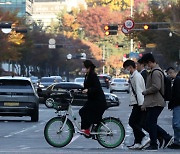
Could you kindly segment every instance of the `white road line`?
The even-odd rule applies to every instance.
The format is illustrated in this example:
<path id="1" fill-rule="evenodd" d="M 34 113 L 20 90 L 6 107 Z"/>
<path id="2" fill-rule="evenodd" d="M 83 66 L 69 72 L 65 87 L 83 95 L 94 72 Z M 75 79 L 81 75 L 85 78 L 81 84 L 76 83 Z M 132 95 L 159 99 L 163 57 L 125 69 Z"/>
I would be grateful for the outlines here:
<path id="1" fill-rule="evenodd" d="M 22 148 L 21 149 L 21 150 L 30 149 L 30 147 L 24 147 Z"/>
<path id="2" fill-rule="evenodd" d="M 35 130 L 34 132 L 39 132 L 43 129 L 39 130 Z"/>
<path id="3" fill-rule="evenodd" d="M 77 135 L 73 137 L 70 143 L 74 142 L 76 140 L 81 136 L 79 135 Z"/>
<path id="4" fill-rule="evenodd" d="M 36 125 L 33 126 L 26 129 L 23 129 L 23 130 L 11 133 L 8 135 L 4 136 L 5 138 L 10 137 L 14 135 L 15 135 L 25 132 L 29 130 L 37 127 Z"/>

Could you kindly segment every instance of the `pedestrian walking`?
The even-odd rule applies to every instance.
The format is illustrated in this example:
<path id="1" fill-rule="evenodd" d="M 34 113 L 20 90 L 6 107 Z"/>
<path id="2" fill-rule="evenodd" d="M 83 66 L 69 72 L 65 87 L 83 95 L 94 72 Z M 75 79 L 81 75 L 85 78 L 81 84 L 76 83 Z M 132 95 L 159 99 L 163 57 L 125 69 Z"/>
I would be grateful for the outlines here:
<path id="1" fill-rule="evenodd" d="M 178 75 L 178 73 L 173 67 L 169 67 L 166 72 L 167 72 L 168 76 L 170 76 L 174 81 L 173 80 L 172 93 L 172 98 L 168 105 L 168 109 L 172 110 L 173 111 L 173 115 L 172 124 L 174 132 L 174 140 L 173 144 L 169 145 L 168 148 L 175 149 L 180 149 L 180 72 Z"/>
<path id="2" fill-rule="evenodd" d="M 131 114 L 129 118 L 129 124 L 132 129 L 133 129 L 134 139 L 135 137 L 134 144 L 130 146 L 127 147 L 130 149 L 141 149 L 148 144 L 150 140 L 145 134 L 142 130 L 142 123 L 144 111 L 141 111 L 141 105 L 142 105 L 144 101 L 144 97 L 142 94 L 142 93 L 145 89 L 145 85 L 144 80 L 142 76 L 136 69 L 135 62 L 131 60 L 128 60 L 124 62 L 123 66 L 127 73 L 129 72 L 131 75 L 129 80 L 130 86 L 130 106 L 133 106 Z"/>
<path id="3" fill-rule="evenodd" d="M 172 143 L 173 139 L 173 137 L 171 136 L 163 129 L 158 125 L 157 124 L 158 118 L 163 109 L 166 105 L 166 104 L 163 97 L 164 93 L 165 86 L 164 83 L 164 74 L 161 72 L 162 70 L 156 62 L 154 56 L 150 53 L 146 53 L 148 54 L 143 55 L 142 59 L 143 63 L 147 65 L 151 70 L 150 73 L 147 78 L 146 89 L 142 94 L 145 96 L 143 106 L 142 104 L 141 108 L 144 112 L 145 110 L 147 111 L 146 124 L 146 129 L 148 132 L 151 140 L 150 142 L 150 146 L 145 149 L 149 151 L 154 151 L 158 150 L 157 138 L 160 137 L 161 137 L 165 140 L 164 147 L 165 148 L 170 144 Z"/>
<path id="4" fill-rule="evenodd" d="M 144 79 L 145 83 L 146 86 L 146 81 L 148 73 L 146 69 L 145 70 L 144 62 L 143 64 L 142 59 L 139 59 L 137 62 L 137 71 L 140 72 Z"/>

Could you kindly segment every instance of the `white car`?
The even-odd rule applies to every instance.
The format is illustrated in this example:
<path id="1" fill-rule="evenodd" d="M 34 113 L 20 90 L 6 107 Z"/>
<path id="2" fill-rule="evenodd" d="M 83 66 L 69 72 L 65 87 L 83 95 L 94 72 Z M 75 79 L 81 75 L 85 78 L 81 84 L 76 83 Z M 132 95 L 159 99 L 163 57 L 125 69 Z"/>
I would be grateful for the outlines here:
<path id="1" fill-rule="evenodd" d="M 111 80 L 110 89 L 110 93 L 113 93 L 115 91 L 123 91 L 129 93 L 129 84 L 127 80 L 123 78 L 114 78 Z"/>
<path id="2" fill-rule="evenodd" d="M 77 77 L 79 78 L 75 78 L 74 82 L 82 85 L 83 86 L 84 86 L 84 82 L 85 78 L 83 77 Z"/>

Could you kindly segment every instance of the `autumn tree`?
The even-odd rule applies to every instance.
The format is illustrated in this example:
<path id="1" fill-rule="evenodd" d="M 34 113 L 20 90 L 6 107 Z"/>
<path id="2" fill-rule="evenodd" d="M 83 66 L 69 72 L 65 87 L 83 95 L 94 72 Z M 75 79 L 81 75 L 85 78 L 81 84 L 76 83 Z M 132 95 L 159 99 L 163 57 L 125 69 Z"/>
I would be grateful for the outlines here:
<path id="1" fill-rule="evenodd" d="M 79 23 L 81 28 L 83 28 L 87 36 L 92 39 L 97 37 L 98 38 L 104 38 L 105 34 L 104 33 L 104 25 L 107 24 L 120 24 L 122 21 L 122 13 L 118 12 L 113 12 L 108 8 L 110 7 L 98 7 L 94 8 L 90 8 L 79 13 L 77 17 L 77 19 Z"/>
<path id="2" fill-rule="evenodd" d="M 166 6 L 163 8 L 158 7 L 153 5 L 150 6 L 150 11 L 146 13 L 142 12 L 142 13 L 135 12 L 134 17 L 135 22 L 144 22 L 142 23 L 149 22 L 168 22 L 172 23 L 169 28 L 169 30 L 157 30 L 159 29 L 152 31 L 151 30 L 145 31 L 135 31 L 133 35 L 134 35 L 134 38 L 141 41 L 141 42 L 144 47 L 149 43 L 153 43 L 157 45 L 155 49 L 153 49 L 157 52 L 161 52 L 160 53 L 167 58 L 172 61 L 178 61 L 179 48 L 180 40 L 178 32 L 179 31 L 178 24 L 177 24 L 180 20 L 179 15 L 177 10 L 179 10 L 180 6 L 180 2 L 176 4 L 172 4 L 171 7 L 167 6 Z M 171 28 L 173 33 L 172 37 L 169 37 L 169 32 L 170 34 Z"/>
<path id="3" fill-rule="evenodd" d="M 86 0 L 87 3 L 89 7 L 95 7 L 93 8 L 101 6 L 105 7 L 103 6 L 108 6 L 111 10 L 116 11 L 122 11 L 127 9 L 130 8 L 131 2 L 131 0 Z"/>

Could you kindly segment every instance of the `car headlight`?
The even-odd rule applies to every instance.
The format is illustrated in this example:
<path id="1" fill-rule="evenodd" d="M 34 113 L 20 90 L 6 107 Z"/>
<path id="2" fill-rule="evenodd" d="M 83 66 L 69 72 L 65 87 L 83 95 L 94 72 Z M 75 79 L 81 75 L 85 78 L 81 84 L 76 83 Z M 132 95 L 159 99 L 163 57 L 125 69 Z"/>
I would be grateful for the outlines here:
<path id="1" fill-rule="evenodd" d="M 39 86 L 40 88 L 44 88 L 44 85 L 40 84 Z"/>
<path id="2" fill-rule="evenodd" d="M 116 97 L 112 95 L 109 95 L 109 99 L 112 101 L 117 101 Z"/>

